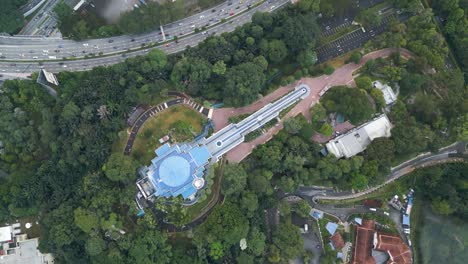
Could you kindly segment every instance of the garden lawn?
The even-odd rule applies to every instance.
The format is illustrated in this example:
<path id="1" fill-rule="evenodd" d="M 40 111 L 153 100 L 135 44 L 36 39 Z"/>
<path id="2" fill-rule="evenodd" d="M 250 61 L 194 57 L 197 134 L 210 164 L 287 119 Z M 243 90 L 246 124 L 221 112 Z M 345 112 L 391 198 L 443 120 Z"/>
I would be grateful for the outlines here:
<path id="1" fill-rule="evenodd" d="M 154 151 L 160 146 L 159 139 L 165 135 L 171 135 L 173 125 L 180 121 L 187 124 L 190 124 L 190 131 L 183 133 L 177 133 L 177 138 L 171 136 L 171 141 L 181 142 L 192 139 L 202 131 L 202 127 L 206 119 L 200 114 L 194 110 L 185 106 L 174 106 L 164 111 L 149 119 L 139 131 L 134 142 L 133 149 L 131 155 L 143 164 L 147 164 L 155 155 Z"/>

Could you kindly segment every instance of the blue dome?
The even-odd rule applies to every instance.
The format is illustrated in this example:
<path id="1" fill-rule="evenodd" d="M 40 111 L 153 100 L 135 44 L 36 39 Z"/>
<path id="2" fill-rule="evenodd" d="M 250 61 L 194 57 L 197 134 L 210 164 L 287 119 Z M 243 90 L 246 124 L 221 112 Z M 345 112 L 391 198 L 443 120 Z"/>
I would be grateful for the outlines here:
<path id="1" fill-rule="evenodd" d="M 170 156 L 162 161 L 159 167 L 159 176 L 162 182 L 166 185 L 170 187 L 177 187 L 182 185 L 188 180 L 191 175 L 190 165 L 188 161 L 184 158 L 179 156 Z"/>

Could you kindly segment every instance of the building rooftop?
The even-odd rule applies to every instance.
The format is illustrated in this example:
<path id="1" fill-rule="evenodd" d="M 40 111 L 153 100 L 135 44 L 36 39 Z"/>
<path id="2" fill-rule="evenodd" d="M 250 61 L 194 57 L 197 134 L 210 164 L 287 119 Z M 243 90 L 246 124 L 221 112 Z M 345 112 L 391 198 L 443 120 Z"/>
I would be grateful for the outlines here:
<path id="1" fill-rule="evenodd" d="M 408 264 L 412 263 L 411 252 L 409 248 L 402 240 L 399 236 L 377 232 L 376 231 L 374 241 L 374 245 L 375 249 L 380 251 L 387 252 L 390 258 L 390 260 L 386 263 L 391 264 Z"/>
<path id="2" fill-rule="evenodd" d="M 331 242 L 336 249 L 341 250 L 345 245 L 343 238 L 340 232 L 337 232 L 330 238 Z"/>
<path id="3" fill-rule="evenodd" d="M 51 254 L 43 254 L 37 249 L 38 245 L 38 239 L 36 238 L 17 242 L 17 247 L 8 250 L 10 254 L 6 255 L 0 256 L 0 263 L 5 264 L 50 264 L 55 262 Z"/>
<path id="4" fill-rule="evenodd" d="M 326 147 L 329 153 L 333 153 L 337 158 L 343 158 L 341 157 L 349 158 L 365 150 L 368 145 L 376 138 L 383 137 L 390 137 L 391 135 L 390 131 L 392 126 L 387 116 L 384 114 L 375 119 L 360 126 L 344 134 L 329 141 L 326 145 Z"/>
<path id="5" fill-rule="evenodd" d="M 143 172 L 144 178 L 137 183 L 144 196 L 153 196 L 174 197 L 180 195 L 185 199 L 193 198 L 196 192 L 204 186 L 205 182 L 203 178 L 205 170 L 205 166 L 208 162 L 211 156 L 206 147 L 187 144 L 181 144 L 171 145 L 167 143 L 155 150 L 157 157 L 152 160 L 150 166 Z"/>
<path id="6" fill-rule="evenodd" d="M 374 264 L 376 263 L 374 259 L 371 254 L 371 250 L 373 246 L 373 241 L 375 224 L 374 221 L 364 220 L 361 226 L 356 226 L 354 247 L 354 251 L 352 264 Z"/>
<path id="7" fill-rule="evenodd" d="M 7 226 L 5 227 L 0 227 L 0 242 L 3 242 L 12 240 L 12 230 L 11 226 Z"/>
<path id="8" fill-rule="evenodd" d="M 325 227 L 327 230 L 331 235 L 335 235 L 334 234 L 336 231 L 338 227 L 338 224 L 330 222 L 329 221 L 326 225 L 326 227 Z"/>
<path id="9" fill-rule="evenodd" d="M 389 85 L 385 84 L 383 84 L 379 81 L 374 81 L 373 84 L 374 87 L 382 91 L 385 102 L 388 105 L 393 104 L 397 99 L 397 97 L 393 90 Z"/>
<path id="10" fill-rule="evenodd" d="M 395 264 L 408 264 L 412 262 L 411 252 L 409 248 L 398 235 L 385 234 L 375 230 L 375 222 L 371 220 L 364 220 L 362 226 L 356 226 L 354 249 L 354 254 L 352 264 L 371 264 L 380 263 Z M 389 256 L 387 259 L 382 253 Z"/>

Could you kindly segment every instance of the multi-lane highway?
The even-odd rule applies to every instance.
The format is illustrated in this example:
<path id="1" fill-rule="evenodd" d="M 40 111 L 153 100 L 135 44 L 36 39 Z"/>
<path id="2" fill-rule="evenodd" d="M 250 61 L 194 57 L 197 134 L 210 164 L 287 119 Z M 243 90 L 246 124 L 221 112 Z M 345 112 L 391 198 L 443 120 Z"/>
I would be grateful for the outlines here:
<path id="1" fill-rule="evenodd" d="M 87 41 L 76 41 L 53 38 L 9 37 L 0 36 L 0 73 L 30 73 L 38 70 L 42 67 L 50 71 L 55 72 L 66 70 L 72 71 L 87 70 L 100 65 L 111 65 L 122 61 L 126 58 L 146 54 L 152 48 L 142 49 L 142 47 L 155 44 L 162 41 L 162 33 L 158 30 L 146 34 L 131 36 L 127 35 L 103 39 L 95 39 Z M 178 35 L 178 43 L 172 42 L 156 47 L 168 53 L 175 53 L 184 49 L 188 46 L 195 46 L 211 34 L 217 34 L 232 31 L 237 27 L 251 20 L 252 15 L 257 11 L 270 12 L 286 4 L 288 0 L 276 0 L 266 1 L 254 7 L 255 0 L 249 0 L 242 3 L 236 2 L 227 2 L 198 14 L 164 26 L 164 32 L 168 38 Z M 91 58 L 93 54 L 106 56 L 84 59 L 85 54 Z M 69 58 L 74 56 L 75 60 L 60 61 L 64 57 Z M 200 29 L 205 26 L 211 27 L 195 33 L 196 28 Z M 223 24 L 221 19 L 229 19 Z M 248 9 L 251 4 L 252 8 Z"/>

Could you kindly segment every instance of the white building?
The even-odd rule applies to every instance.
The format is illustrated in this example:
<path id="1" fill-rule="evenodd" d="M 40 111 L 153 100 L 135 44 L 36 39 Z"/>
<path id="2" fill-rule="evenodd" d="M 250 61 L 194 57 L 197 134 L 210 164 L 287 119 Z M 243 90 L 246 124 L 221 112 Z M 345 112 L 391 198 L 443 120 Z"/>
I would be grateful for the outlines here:
<path id="1" fill-rule="evenodd" d="M 373 84 L 373 87 L 382 91 L 383 95 L 386 105 L 390 105 L 394 103 L 397 99 L 397 97 L 392 88 L 386 84 L 383 84 L 379 81 L 375 81 L 371 84 Z"/>
<path id="2" fill-rule="evenodd" d="M 390 137 L 392 125 L 389 120 L 387 116 L 384 114 L 375 119 L 349 131 L 347 133 L 335 138 L 331 140 L 326 144 L 326 148 L 329 153 L 331 153 L 338 158 L 343 158 L 341 157 L 349 158 L 365 150 L 368 145 L 376 138 L 383 137 Z"/>

